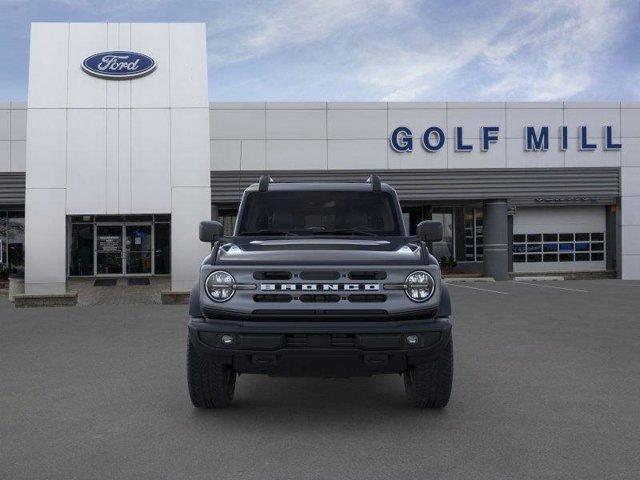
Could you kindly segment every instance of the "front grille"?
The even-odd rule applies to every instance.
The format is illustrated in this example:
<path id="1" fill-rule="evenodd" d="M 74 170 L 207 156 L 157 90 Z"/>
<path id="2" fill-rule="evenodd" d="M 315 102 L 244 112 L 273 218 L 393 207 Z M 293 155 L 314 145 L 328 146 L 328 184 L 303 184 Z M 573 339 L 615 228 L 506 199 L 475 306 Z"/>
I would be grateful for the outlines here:
<path id="1" fill-rule="evenodd" d="M 253 296 L 254 302 L 267 303 L 286 303 L 292 301 L 292 296 L 285 294 L 258 294 Z"/>
<path id="2" fill-rule="evenodd" d="M 286 335 L 285 342 L 287 348 L 328 348 L 332 347 L 341 348 L 353 348 L 355 345 L 355 336 L 352 334 L 342 334 L 322 335 L 293 334 L 289 335 Z"/>
<path id="3" fill-rule="evenodd" d="M 300 278 L 304 280 L 336 280 L 340 278 L 340 273 L 336 271 L 314 271 L 311 270 L 307 271 L 302 271 L 300 274 Z"/>
<path id="4" fill-rule="evenodd" d="M 253 273 L 253 278 L 257 280 L 288 280 L 292 278 L 291 272 L 287 271 L 257 271 Z"/>
<path id="5" fill-rule="evenodd" d="M 381 294 L 352 294 L 348 296 L 349 302 L 356 303 L 368 303 L 381 302 L 385 302 L 388 296 Z"/>
<path id="6" fill-rule="evenodd" d="M 387 273 L 384 271 L 352 271 L 348 273 L 348 278 L 352 280 L 382 280 L 387 278 Z"/>
<path id="7" fill-rule="evenodd" d="M 304 303 L 334 303 L 340 301 L 340 296 L 335 294 L 302 294 L 299 298 L 300 301 Z"/>

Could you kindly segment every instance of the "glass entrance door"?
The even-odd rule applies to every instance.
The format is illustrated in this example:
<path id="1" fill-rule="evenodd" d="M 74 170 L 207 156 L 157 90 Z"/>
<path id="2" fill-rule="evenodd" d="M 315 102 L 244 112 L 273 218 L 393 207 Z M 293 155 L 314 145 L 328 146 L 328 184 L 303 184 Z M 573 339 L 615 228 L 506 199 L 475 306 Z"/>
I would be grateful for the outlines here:
<path id="1" fill-rule="evenodd" d="M 152 227 L 149 223 L 148 225 L 128 225 L 124 226 L 125 232 L 125 264 L 126 274 L 150 275 L 152 272 L 153 252 L 152 231 Z"/>
<path id="2" fill-rule="evenodd" d="M 96 225 L 96 275 L 121 275 L 123 272 L 123 227 L 120 225 Z"/>

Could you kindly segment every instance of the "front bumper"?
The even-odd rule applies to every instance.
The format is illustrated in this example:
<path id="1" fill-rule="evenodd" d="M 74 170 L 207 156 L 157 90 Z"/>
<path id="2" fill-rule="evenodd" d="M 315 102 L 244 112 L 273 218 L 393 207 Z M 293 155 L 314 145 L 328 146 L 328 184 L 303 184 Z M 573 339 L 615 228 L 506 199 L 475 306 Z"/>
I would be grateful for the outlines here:
<path id="1" fill-rule="evenodd" d="M 432 361 L 450 341 L 452 325 L 450 318 L 443 318 L 424 320 L 377 322 L 327 322 L 323 321 L 285 322 L 231 322 L 227 320 L 207 320 L 191 318 L 188 325 L 190 339 L 199 355 L 205 358 L 232 365 L 238 373 L 257 373 L 275 376 L 305 376 L 336 377 L 369 376 L 374 374 L 403 372 L 407 366 Z M 417 345 L 411 346 L 406 342 L 407 335 L 417 335 L 419 339 Z M 223 335 L 231 335 L 234 342 L 230 345 L 224 345 L 221 340 Z"/>

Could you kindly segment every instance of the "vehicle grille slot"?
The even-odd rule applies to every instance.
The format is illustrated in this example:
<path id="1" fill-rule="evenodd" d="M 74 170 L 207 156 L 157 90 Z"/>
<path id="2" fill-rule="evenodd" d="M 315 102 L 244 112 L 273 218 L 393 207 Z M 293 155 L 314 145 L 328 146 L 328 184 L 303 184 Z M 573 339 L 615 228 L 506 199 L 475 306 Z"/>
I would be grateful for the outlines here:
<path id="1" fill-rule="evenodd" d="M 381 302 L 385 302 L 388 296 L 381 294 L 352 294 L 348 296 L 348 300 L 353 303 L 366 303 Z"/>
<path id="2" fill-rule="evenodd" d="M 355 346 L 355 339 L 354 335 L 346 334 L 334 334 L 331 338 L 331 346 L 336 347 L 344 347 L 346 348 Z"/>
<path id="3" fill-rule="evenodd" d="M 272 303 L 286 303 L 292 301 L 292 296 L 287 294 L 256 294 L 253 298 L 255 302 Z"/>
<path id="4" fill-rule="evenodd" d="M 340 278 L 340 273 L 336 271 L 314 271 L 308 270 L 310 271 L 302 271 L 300 274 L 300 278 L 304 280 L 336 280 Z"/>
<path id="5" fill-rule="evenodd" d="M 308 303 L 331 303 L 340 301 L 340 296 L 335 294 L 302 294 L 299 298 L 301 302 Z"/>
<path id="6" fill-rule="evenodd" d="M 387 278 L 387 273 L 384 271 L 352 271 L 348 273 L 348 277 L 353 280 L 382 280 Z"/>
<path id="7" fill-rule="evenodd" d="M 285 271 L 257 271 L 253 273 L 253 278 L 257 280 L 288 280 L 292 278 L 291 272 Z"/>
<path id="8" fill-rule="evenodd" d="M 328 347 L 347 348 L 353 348 L 355 345 L 355 336 L 351 334 L 345 334 L 319 335 L 295 334 L 291 334 L 285 336 L 286 347 L 291 348 L 324 348 Z"/>
<path id="9" fill-rule="evenodd" d="M 293 334 L 289 335 L 286 335 L 286 347 L 306 347 L 308 342 L 306 334 Z"/>

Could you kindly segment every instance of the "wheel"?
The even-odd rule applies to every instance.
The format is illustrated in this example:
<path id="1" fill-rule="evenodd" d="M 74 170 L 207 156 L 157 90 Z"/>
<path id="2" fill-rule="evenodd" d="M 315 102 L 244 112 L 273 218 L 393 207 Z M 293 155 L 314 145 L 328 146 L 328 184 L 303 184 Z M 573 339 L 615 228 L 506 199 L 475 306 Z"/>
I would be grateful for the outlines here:
<path id="1" fill-rule="evenodd" d="M 426 363 L 410 366 L 404 374 L 405 391 L 409 400 L 415 407 L 422 408 L 442 408 L 446 406 L 450 398 L 453 375 L 453 343 L 451 339 L 435 360 Z"/>
<path id="2" fill-rule="evenodd" d="M 213 361 L 209 361 L 201 357 L 197 352 L 189 338 L 187 353 L 187 375 L 190 398 L 194 406 L 200 408 L 223 408 L 229 406 L 233 398 L 235 389 L 236 379 L 236 372 L 228 365 Z"/>

